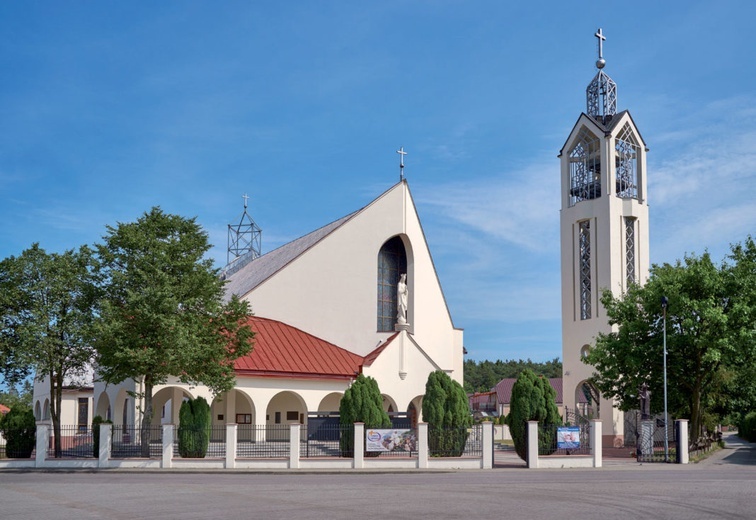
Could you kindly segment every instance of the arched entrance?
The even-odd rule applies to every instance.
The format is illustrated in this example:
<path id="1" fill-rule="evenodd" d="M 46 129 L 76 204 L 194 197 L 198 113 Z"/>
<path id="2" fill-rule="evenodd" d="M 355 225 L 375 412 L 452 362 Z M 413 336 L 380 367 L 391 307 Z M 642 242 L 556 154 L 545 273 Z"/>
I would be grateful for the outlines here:
<path id="1" fill-rule="evenodd" d="M 182 401 L 193 398 L 190 393 L 181 387 L 169 386 L 161 389 L 153 395 L 153 414 L 152 425 L 163 424 L 172 424 L 179 425 L 179 413 Z"/>
<path id="2" fill-rule="evenodd" d="M 267 440 L 285 440 L 289 438 L 289 431 L 285 426 L 291 424 L 304 424 L 307 416 L 307 407 L 302 397 L 295 393 L 290 391 L 284 391 L 275 395 L 270 401 L 266 410 L 266 425 L 268 426 L 266 434 Z"/>
<path id="3" fill-rule="evenodd" d="M 106 420 L 112 420 L 111 413 L 110 399 L 106 391 L 103 391 L 97 399 L 97 403 L 95 409 L 95 415 L 99 416 Z"/>
<path id="4" fill-rule="evenodd" d="M 596 387 L 588 379 L 578 384 L 575 393 L 575 400 L 577 413 L 587 419 L 600 419 L 600 394 Z"/>

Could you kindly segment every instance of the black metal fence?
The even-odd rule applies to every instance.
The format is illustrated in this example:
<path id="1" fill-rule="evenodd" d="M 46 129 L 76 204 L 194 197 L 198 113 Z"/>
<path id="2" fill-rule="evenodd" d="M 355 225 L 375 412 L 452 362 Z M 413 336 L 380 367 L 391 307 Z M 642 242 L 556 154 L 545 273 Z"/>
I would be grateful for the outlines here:
<path id="1" fill-rule="evenodd" d="M 142 445 L 143 447 L 141 427 L 132 425 L 113 425 L 112 429 L 111 450 L 111 458 L 136 458 L 143 457 Z M 162 458 L 162 425 L 151 425 L 149 429 L 149 439 L 144 439 L 144 443 L 148 445 L 148 458 Z"/>
<path id="2" fill-rule="evenodd" d="M 468 428 L 428 428 L 429 457 L 481 457 L 483 452 L 482 437 L 482 424 L 478 424 Z"/>
<path id="3" fill-rule="evenodd" d="M 590 437 L 591 429 L 591 423 L 588 421 L 578 420 L 576 424 L 565 425 L 545 424 L 538 423 L 538 452 L 539 456 L 546 456 L 553 455 L 558 456 L 581 455 L 591 455 L 591 449 Z"/>
<path id="4" fill-rule="evenodd" d="M 61 458 L 94 458 L 93 440 L 91 428 L 84 426 L 76 426 L 60 425 L 60 434 Z M 46 456 L 49 458 L 55 457 L 55 437 L 54 430 L 51 426 L 49 429 L 49 437 Z"/>
<path id="5" fill-rule="evenodd" d="M 670 417 L 665 429 L 664 414 L 656 415 L 647 420 L 643 420 L 639 410 L 625 411 L 624 432 L 625 446 L 635 448 L 637 460 L 641 462 L 674 462 L 677 458 L 677 437 L 674 425 L 674 420 Z M 667 449 L 665 453 L 665 431 L 666 429 Z"/>
<path id="6" fill-rule="evenodd" d="M 237 438 L 236 457 L 241 458 L 288 458 L 290 455 L 290 426 L 286 424 L 262 425 L 245 425 L 237 426 Z"/>
<path id="7" fill-rule="evenodd" d="M 346 439 L 343 447 L 340 440 L 344 437 L 353 436 L 354 429 L 353 425 L 341 425 L 338 420 L 318 420 L 309 417 L 307 425 L 303 425 L 300 431 L 300 457 L 308 458 L 319 457 L 342 457 L 351 455 L 348 452 L 350 448 Z"/>
<path id="8" fill-rule="evenodd" d="M 185 458 L 223 458 L 226 454 L 226 425 L 215 425 L 208 428 L 182 428 L 180 425 L 176 430 L 173 451 L 174 455 Z"/>

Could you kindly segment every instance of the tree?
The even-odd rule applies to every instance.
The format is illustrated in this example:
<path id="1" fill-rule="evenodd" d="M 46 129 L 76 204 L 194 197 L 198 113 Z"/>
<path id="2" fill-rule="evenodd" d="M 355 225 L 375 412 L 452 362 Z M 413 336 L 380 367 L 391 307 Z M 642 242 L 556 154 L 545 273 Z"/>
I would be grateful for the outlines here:
<path id="1" fill-rule="evenodd" d="M 467 429 L 472 425 L 472 416 L 470 412 L 467 396 L 462 386 L 445 372 L 436 370 L 430 374 L 426 382 L 425 393 L 422 404 L 422 417 L 429 427 L 429 445 L 431 452 L 448 456 L 459 456 L 463 453 L 468 434 Z"/>
<path id="2" fill-rule="evenodd" d="M 537 376 L 531 369 L 525 369 L 520 374 L 512 389 L 510 404 L 510 412 L 506 419 L 514 444 L 516 452 L 524 461 L 527 457 L 527 421 L 539 421 L 539 453 L 547 452 L 554 444 L 556 431 L 556 427 L 562 423 L 556 403 L 556 393 L 548 380 L 542 376 Z"/>
<path id="3" fill-rule="evenodd" d="M 234 296 L 224 304 L 224 283 L 209 259 L 202 258 L 210 247 L 206 234 L 194 220 L 164 213 L 157 206 L 133 223 L 120 223 L 115 227 L 108 226 L 104 243 L 97 246 L 103 297 L 100 303 L 96 332 L 98 374 L 106 383 L 119 383 L 129 378 L 143 382 L 143 404 L 141 422 L 142 456 L 149 455 L 150 428 L 153 414 L 153 387 L 165 383 L 171 375 L 188 384 L 205 384 L 215 395 L 232 389 L 235 381 L 234 360 L 250 352 L 253 334 L 245 319 L 249 316 L 248 304 Z"/>
<path id="4" fill-rule="evenodd" d="M 9 458 L 29 458 L 35 446 L 36 430 L 36 422 L 31 409 L 16 404 L 4 417 L 0 417 L 0 432 L 6 440 L 6 444 L 5 448 L 6 454 Z"/>
<path id="5" fill-rule="evenodd" d="M 703 433 L 705 412 L 712 409 L 727 377 L 726 370 L 736 351 L 735 332 L 729 319 L 734 300 L 729 296 L 725 270 L 715 265 L 707 252 L 701 256 L 687 255 L 683 262 L 652 266 L 648 282 L 643 287 L 631 286 L 625 294 L 616 297 L 609 291 L 604 291 L 601 300 L 614 331 L 598 336 L 595 347 L 584 360 L 595 368 L 594 383 L 603 395 L 616 398 L 622 411 L 637 407 L 638 388 L 645 382 L 651 390 L 651 413 L 660 413 L 663 409 L 663 346 L 664 310 L 661 304 L 662 297 L 669 299 L 666 311 L 667 349 L 668 410 L 675 417 L 691 417 L 691 436 L 694 440 Z"/>
<path id="6" fill-rule="evenodd" d="M 387 428 L 391 426 L 391 422 L 387 413 L 383 410 L 381 393 L 377 381 L 371 377 L 360 374 L 345 392 L 341 400 L 339 409 L 340 417 L 340 424 L 344 427 L 348 427 L 357 422 L 365 423 L 365 428 Z M 343 431 L 340 441 L 341 452 L 346 456 L 352 456 L 354 449 L 354 430 Z"/>
<path id="7" fill-rule="evenodd" d="M 210 407 L 206 400 L 202 397 L 198 397 L 183 402 L 180 409 L 178 434 L 179 446 L 179 453 L 182 458 L 204 458 L 207 452 L 210 440 L 211 418 L 211 412 Z"/>
<path id="8" fill-rule="evenodd" d="M 70 250 L 62 254 L 48 254 L 35 243 L 18 257 L 10 257 L 0 262 L 0 309 L 3 313 L 0 328 L 0 351 L 2 351 L 4 375 L 12 385 L 33 372 L 38 380 L 50 379 L 50 410 L 55 438 L 54 449 L 56 457 L 61 457 L 60 412 L 63 386 L 79 382 L 84 385 L 84 376 L 92 361 L 93 351 L 89 335 L 94 317 L 93 306 L 96 296 L 92 267 L 93 259 L 92 251 L 84 245 L 78 251 Z"/>
<path id="9" fill-rule="evenodd" d="M 0 404 L 4 404 L 10 408 L 17 404 L 32 409 L 33 393 L 33 386 L 30 380 L 26 379 L 20 384 L 21 390 L 18 389 L 18 385 L 8 385 L 7 391 L 0 391 Z"/>
<path id="10" fill-rule="evenodd" d="M 529 360 L 498 360 L 494 362 L 486 360 L 478 362 L 469 359 L 464 361 L 464 388 L 468 393 L 489 391 L 504 378 L 517 378 L 524 369 L 530 369 L 538 375 L 542 375 L 548 378 L 562 378 L 562 364 L 558 357 L 542 363 Z"/>

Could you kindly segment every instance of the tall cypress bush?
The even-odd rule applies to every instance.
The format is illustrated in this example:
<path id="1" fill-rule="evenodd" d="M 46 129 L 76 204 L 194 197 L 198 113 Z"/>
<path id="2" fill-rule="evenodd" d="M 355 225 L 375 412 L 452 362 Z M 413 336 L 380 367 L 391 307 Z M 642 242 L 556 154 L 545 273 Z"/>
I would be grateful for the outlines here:
<path id="1" fill-rule="evenodd" d="M 32 411 L 26 407 L 21 405 L 14 405 L 11 409 L 4 417 L 0 418 L 0 432 L 6 440 L 6 456 L 10 458 L 29 458 L 34 450 L 36 437 L 36 421 Z"/>
<path id="2" fill-rule="evenodd" d="M 461 456 L 464 450 L 472 420 L 466 393 L 461 385 L 444 372 L 436 371 L 429 375 L 426 385 L 422 406 L 422 413 L 423 421 L 428 423 L 429 448 L 435 456 Z"/>
<path id="3" fill-rule="evenodd" d="M 211 418 L 210 407 L 207 402 L 202 396 L 195 399 L 190 399 L 182 403 L 179 414 L 179 427 L 178 431 L 179 449 L 179 455 L 183 458 L 205 458 L 209 445 L 211 426 Z"/>
<path id="4" fill-rule="evenodd" d="M 354 430 L 350 427 L 356 422 L 363 422 L 366 428 L 388 428 L 392 425 L 389 416 L 383 409 L 381 393 L 377 382 L 374 378 L 360 374 L 346 391 L 340 402 L 340 424 L 344 427 L 340 439 L 340 447 L 342 456 L 351 457 L 354 453 Z"/>
<path id="5" fill-rule="evenodd" d="M 556 393 L 546 378 L 536 375 L 533 371 L 526 369 L 521 372 L 513 387 L 510 402 L 510 412 L 507 417 L 507 421 L 517 454 L 525 461 L 527 456 L 527 421 L 539 421 L 539 453 L 544 454 L 552 452 L 556 444 L 556 427 L 562 423 L 556 404 Z"/>

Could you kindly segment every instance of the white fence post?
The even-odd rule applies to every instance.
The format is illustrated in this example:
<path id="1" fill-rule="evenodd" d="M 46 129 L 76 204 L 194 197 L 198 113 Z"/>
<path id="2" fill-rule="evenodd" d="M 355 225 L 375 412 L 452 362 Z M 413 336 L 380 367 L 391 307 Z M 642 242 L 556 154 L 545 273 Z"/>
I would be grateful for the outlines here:
<path id="1" fill-rule="evenodd" d="M 429 466 L 429 455 L 428 432 L 428 424 L 421 421 L 418 425 L 417 442 L 418 440 L 418 468 L 423 469 L 427 469 Z"/>
<path id="2" fill-rule="evenodd" d="M 598 468 L 602 467 L 603 462 L 602 455 L 603 446 L 602 443 L 602 424 L 601 420 L 595 419 L 591 421 L 590 441 L 591 445 L 591 453 L 593 457 L 593 467 Z"/>
<path id="3" fill-rule="evenodd" d="M 174 435 L 174 424 L 163 424 L 162 449 L 162 461 L 161 468 L 171 468 L 172 466 Z"/>
<path id="4" fill-rule="evenodd" d="M 526 463 L 528 468 L 538 468 L 538 421 L 527 421 L 527 452 Z"/>
<path id="5" fill-rule="evenodd" d="M 360 469 L 364 468 L 365 431 L 364 428 L 364 423 L 359 422 L 354 424 L 354 452 L 353 467 L 356 469 Z"/>
<path id="6" fill-rule="evenodd" d="M 47 449 L 49 444 L 49 424 L 45 423 L 38 423 L 36 430 L 36 444 L 35 467 L 39 468 L 44 466 L 46 458 Z"/>
<path id="7" fill-rule="evenodd" d="M 679 419 L 675 422 L 678 423 L 677 451 L 680 456 L 676 459 L 682 464 L 689 464 L 689 453 L 688 448 L 689 444 L 688 419 Z"/>
<path id="8" fill-rule="evenodd" d="M 291 469 L 300 469 L 300 448 L 301 424 L 290 424 L 290 444 L 289 467 Z"/>
<path id="9" fill-rule="evenodd" d="M 237 441 L 238 437 L 237 432 L 237 424 L 231 423 L 226 425 L 226 441 L 225 464 L 225 468 L 231 469 L 236 467 L 236 461 Z"/>
<path id="10" fill-rule="evenodd" d="M 98 468 L 105 468 L 109 466 L 109 461 L 111 457 L 112 439 L 112 424 L 99 424 L 99 438 L 98 461 Z"/>
<path id="11" fill-rule="evenodd" d="M 483 444 L 482 449 L 482 460 L 481 469 L 492 469 L 493 467 L 494 456 L 493 443 L 493 422 L 484 422 L 482 425 L 482 440 Z"/>

